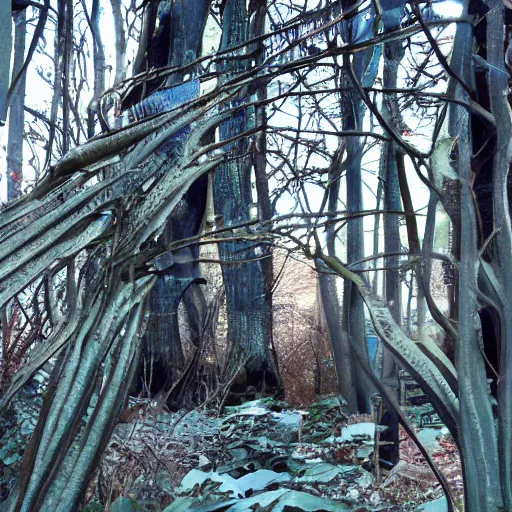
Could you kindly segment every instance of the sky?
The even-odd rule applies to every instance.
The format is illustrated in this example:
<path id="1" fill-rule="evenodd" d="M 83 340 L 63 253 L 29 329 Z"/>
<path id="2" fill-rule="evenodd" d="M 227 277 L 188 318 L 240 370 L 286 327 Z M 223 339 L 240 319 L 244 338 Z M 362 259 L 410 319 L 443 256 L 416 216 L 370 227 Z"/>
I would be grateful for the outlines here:
<path id="1" fill-rule="evenodd" d="M 51 60 L 46 55 L 53 55 L 53 38 L 50 31 L 55 27 L 49 19 L 44 40 L 44 51 L 36 55 L 33 63 L 29 68 L 27 79 L 26 104 L 49 115 L 51 96 L 51 89 L 42 76 L 51 81 L 53 72 Z M 365 208 L 370 209 L 375 208 L 375 197 L 377 180 L 371 175 L 378 175 L 379 156 L 377 147 L 372 151 L 368 152 L 363 163 L 364 174 L 367 178 L 367 186 L 363 187 L 363 199 Z M 114 35 L 111 29 L 113 22 L 109 3 L 102 1 L 102 35 L 107 61 L 110 66 L 106 73 L 108 86 L 113 85 L 114 47 Z M 407 171 L 416 211 L 424 208 L 428 200 L 428 191 L 418 178 L 412 167 L 408 164 Z M 5 151 L 7 136 L 7 126 L 0 129 L 0 193 L 0 200 L 4 201 L 6 197 L 5 158 Z M 207 53 L 218 47 L 220 34 L 218 25 L 210 16 L 206 29 L 203 53 Z M 441 16 L 457 16 L 461 11 L 461 4 L 453 1 L 442 1 L 434 3 L 434 11 Z M 430 134 L 422 134 L 420 130 L 414 129 L 413 135 L 403 137 L 416 146 L 424 149 Z M 367 250 L 371 247 L 373 235 L 373 217 L 366 217 L 365 222 Z M 271 119 L 273 124 L 286 127 L 292 118 L 284 114 L 280 114 Z M 311 186 L 309 192 L 313 203 L 320 204 L 324 192 L 317 188 Z M 128 49 L 128 77 L 136 50 L 136 43 L 131 39 Z M 27 49 L 33 32 L 34 20 L 33 15 L 35 11 L 29 8 L 27 12 L 30 23 L 27 36 Z M 282 200 L 278 208 L 281 214 L 292 207 L 291 198 Z M 34 171 L 25 164 L 24 175 L 29 181 L 34 175 Z M 91 91 L 84 90 L 83 113 L 91 95 Z M 453 35 L 455 26 L 450 26 L 446 31 L 446 35 Z M 290 101 L 287 107 L 292 116 L 297 114 L 293 110 L 293 106 Z M 413 129 L 415 120 L 405 118 L 406 123 Z M 328 137 L 334 148 L 337 144 L 337 137 Z M 325 167 L 327 162 L 318 160 L 315 164 L 319 167 Z M 368 115 L 365 120 L 366 129 L 370 130 L 370 120 Z M 92 77 L 93 71 L 89 62 L 87 73 Z M 40 150 L 40 159 L 44 162 L 44 152 Z M 422 233 L 422 217 L 418 221 Z M 86 5 L 90 8 L 90 1 L 86 1 Z M 402 79 L 406 73 L 402 68 Z M 212 87 L 212 82 L 205 87 Z M 89 51 L 91 47 L 91 41 L 89 41 Z M 28 158 L 29 152 L 25 151 Z M 56 4 L 55 0 L 51 4 Z"/>

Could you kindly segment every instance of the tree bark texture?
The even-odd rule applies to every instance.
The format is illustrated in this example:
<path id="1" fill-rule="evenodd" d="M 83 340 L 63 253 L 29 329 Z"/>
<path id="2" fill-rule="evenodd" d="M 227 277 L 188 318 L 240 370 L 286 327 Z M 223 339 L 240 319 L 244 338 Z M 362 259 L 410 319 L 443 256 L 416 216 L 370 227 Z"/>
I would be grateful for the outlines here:
<path id="1" fill-rule="evenodd" d="M 204 282 L 200 274 L 198 245 L 165 254 L 155 260 L 159 275 L 155 286 L 150 294 L 148 306 L 150 312 L 147 330 L 145 334 L 142 366 L 146 368 L 152 365 L 155 372 L 149 371 L 151 375 L 158 373 L 156 391 L 167 391 L 184 363 L 182 345 L 178 322 L 178 306 L 189 287 Z M 188 1 L 180 0 L 172 3 L 160 2 L 156 10 L 151 6 L 147 7 L 145 15 L 149 24 L 156 27 L 151 37 L 143 41 L 145 49 L 144 59 L 154 67 L 181 66 L 194 60 L 199 56 L 203 31 L 210 0 L 200 0 Z M 196 181 L 174 209 L 162 238 L 163 245 L 199 234 L 206 203 L 207 179 L 204 175 Z M 199 96 L 199 80 L 184 81 L 184 73 L 175 73 L 167 81 L 167 87 L 153 93 L 132 107 L 132 113 L 137 120 L 157 113 L 164 112 Z M 186 128 L 157 151 L 165 153 L 168 172 L 172 172 L 173 167 L 182 150 L 183 142 L 188 132 Z"/>
<path id="2" fill-rule="evenodd" d="M 384 184 L 384 247 L 385 253 L 398 253 L 401 249 L 399 226 L 399 215 L 386 213 L 392 211 L 398 211 L 402 209 L 396 157 L 397 145 L 393 142 L 383 144 Z M 385 257 L 385 298 L 394 320 L 398 325 L 402 324 L 401 284 L 399 268 L 399 256 L 393 256 Z M 384 49 L 384 69 L 383 82 L 384 88 L 397 88 L 398 69 L 405 52 L 402 41 L 387 42 Z M 396 130 L 400 130 L 402 124 L 399 110 L 398 99 L 394 94 L 384 96 L 385 108 L 389 124 Z M 383 377 L 390 386 L 396 386 L 397 380 L 397 371 L 396 362 L 386 349 L 383 354 Z M 393 28 L 385 25 L 385 29 Z"/>
<path id="3" fill-rule="evenodd" d="M 352 341 L 352 345 L 358 352 L 359 360 L 369 364 L 369 360 L 366 336 L 364 305 L 356 286 L 351 281 L 344 281 L 344 327 Z M 362 157 L 362 143 L 359 137 L 351 136 L 346 139 L 346 158 L 347 162 L 346 175 L 347 198 L 346 206 L 348 215 L 363 210 L 361 161 Z M 355 54 L 351 58 L 347 55 L 343 57 L 343 72 L 348 75 L 348 67 L 352 67 L 355 78 L 366 85 L 371 85 L 375 79 L 380 52 L 378 46 Z M 362 130 L 362 122 L 365 110 L 360 96 L 350 78 L 346 75 L 345 84 L 348 90 L 342 96 L 342 130 Z M 347 227 L 347 263 L 353 263 L 364 258 L 364 234 L 363 217 L 350 220 Z M 359 362 L 353 361 L 354 379 L 358 409 L 362 414 L 371 412 L 370 396 L 373 391 L 373 386 L 362 369 L 358 368 Z M 374 14 L 372 10 L 367 12 L 358 12 L 355 17 L 344 22 L 344 38 L 349 42 L 355 41 L 355 35 L 361 32 L 369 37 L 371 33 L 371 24 Z M 354 3 L 350 0 L 342 3 L 344 9 L 349 9 Z M 356 269 L 362 269 L 361 265 L 357 265 Z"/>
<path id="4" fill-rule="evenodd" d="M 465 495 L 465 508 L 471 512 L 484 510 L 495 511 L 500 510 L 503 505 L 499 476 L 498 453 L 494 420 L 487 388 L 485 366 L 479 339 L 480 322 L 478 315 L 478 303 L 477 270 L 478 260 L 477 243 L 478 231 L 473 197 L 471 161 L 472 147 L 468 109 L 458 105 L 451 105 L 450 110 L 450 136 L 457 137 L 458 143 L 456 170 L 461 184 L 460 219 L 460 254 L 458 316 L 459 336 L 456 352 L 456 364 L 459 380 L 459 392 L 460 414 L 458 421 L 459 441 L 464 463 Z M 460 24 L 457 28 L 454 46 L 458 58 L 452 62 L 454 71 L 465 84 L 471 84 L 472 63 L 471 58 L 472 31 L 469 24 Z M 469 103 L 469 96 L 459 83 L 454 83 L 455 98 L 465 104 Z M 505 451 L 510 451 L 509 444 Z"/>
<path id="5" fill-rule="evenodd" d="M 485 3 L 488 8 L 487 19 L 487 76 L 491 111 L 496 120 L 496 144 L 493 161 L 493 197 L 494 229 L 499 231 L 496 242 L 496 254 L 493 265 L 500 284 L 500 302 L 503 308 L 501 316 L 501 349 L 499 365 L 498 404 L 499 408 L 498 431 L 498 448 L 502 495 L 505 510 L 512 508 L 512 326 L 512 230 L 508 181 L 512 156 L 512 123 L 510 106 L 508 101 L 509 87 L 509 76 L 504 64 L 504 52 L 503 29 L 505 18 L 503 4 L 497 1 L 489 0 Z"/>
<path id="6" fill-rule="evenodd" d="M 235 265 L 222 266 L 226 297 L 230 354 L 228 362 L 227 375 L 231 375 L 241 363 L 255 373 L 268 371 L 272 373 L 276 364 L 272 364 L 271 327 L 267 319 L 271 313 L 265 285 L 265 275 L 260 261 L 243 262 L 247 259 L 254 259 L 261 248 L 257 248 L 254 244 L 245 242 L 227 242 L 219 245 L 219 252 L 221 259 L 229 261 L 240 261 Z M 250 145 L 246 139 L 227 145 L 227 149 L 233 157 L 230 161 L 218 167 L 214 177 L 214 208 L 220 222 L 226 226 L 250 220 L 249 206 L 252 202 L 251 179 L 251 162 L 248 156 Z M 244 0 L 227 0 L 224 7 L 221 51 L 248 39 L 248 15 Z M 246 109 L 233 116 L 220 126 L 220 140 L 225 140 L 237 135 L 254 126 L 254 114 Z M 221 64 L 225 79 L 243 70 L 247 63 L 243 61 Z M 240 104 L 250 98 L 239 98 Z"/>
<path id="7" fill-rule="evenodd" d="M 26 80 L 26 73 L 24 73 L 15 88 L 11 97 L 9 116 L 9 126 L 7 152 L 7 201 L 17 198 L 21 193 L 21 187 L 23 176 L 23 151 L 24 129 L 24 111 Z M 26 14 L 26 10 L 24 9 L 13 14 L 15 27 L 14 42 L 14 52 L 12 76 L 16 76 L 24 64 L 25 56 Z"/>
<path id="8" fill-rule="evenodd" d="M 357 413 L 358 407 L 354 383 L 354 377 L 353 358 L 347 332 L 343 330 L 341 318 L 341 311 L 342 311 L 337 288 L 337 276 L 328 273 L 317 264 L 319 286 L 321 303 L 325 318 L 337 377 L 339 393 L 347 401 L 350 412 Z"/>
<path id="9" fill-rule="evenodd" d="M 7 113 L 8 107 L 7 100 L 7 96 L 9 88 L 10 66 L 12 46 L 12 25 L 11 21 L 12 17 L 11 6 L 11 0 L 0 0 L 0 16 L 3 21 L 0 32 L 0 46 L 2 49 L 2 55 L 0 59 L 0 126 L 4 125 L 7 118 Z"/>

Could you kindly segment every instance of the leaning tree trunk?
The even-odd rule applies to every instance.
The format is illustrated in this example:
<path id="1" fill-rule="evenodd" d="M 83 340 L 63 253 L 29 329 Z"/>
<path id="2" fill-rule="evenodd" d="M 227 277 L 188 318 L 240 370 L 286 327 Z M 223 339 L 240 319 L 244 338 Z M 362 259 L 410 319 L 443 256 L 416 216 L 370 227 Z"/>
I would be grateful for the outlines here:
<path id="1" fill-rule="evenodd" d="M 212 170 L 222 157 L 214 155 L 201 163 L 197 163 L 203 137 L 229 116 L 229 112 L 218 114 L 211 110 L 218 103 L 213 100 L 186 112 L 174 110 L 148 122 L 127 127 L 75 148 L 55 166 L 53 175 L 41 183 L 32 193 L 0 212 L 0 307 L 55 265 L 64 265 L 78 253 L 94 246 L 95 250 L 82 270 L 75 303 L 70 305 L 67 321 L 57 326 L 48 338 L 31 352 L 26 368 L 22 368 L 0 402 L 0 409 L 4 408 L 23 385 L 48 359 L 56 355 L 57 361 L 51 376 L 49 389 L 31 442 L 24 455 L 19 482 L 2 510 L 13 511 L 72 512 L 76 510 L 93 468 L 110 435 L 131 382 L 141 348 L 140 338 L 144 331 L 144 304 L 156 278 L 148 273 L 148 262 L 153 262 L 159 251 L 150 243 L 162 235 L 166 220 L 195 181 Z M 179 142 L 172 169 L 166 166 L 168 156 L 154 149 L 183 132 L 188 126 L 190 131 Z M 121 157 L 121 163 L 109 167 L 109 177 L 94 183 L 95 173 L 87 170 L 113 155 Z M 95 265 L 102 256 L 106 261 L 104 265 Z M 124 208 L 128 197 L 131 201 L 131 209 Z"/>
<path id="2" fill-rule="evenodd" d="M 21 476 L 18 484 L 11 496 L 5 511 L 22 511 L 60 512 L 77 510 L 86 483 L 96 459 L 109 439 L 121 406 L 128 391 L 128 384 L 136 366 L 140 349 L 139 339 L 144 317 L 144 302 L 154 278 L 139 279 L 137 284 L 122 282 L 103 291 L 104 275 L 95 276 L 94 283 L 89 282 L 92 277 L 90 271 L 85 284 L 85 274 L 82 279 L 79 302 L 83 301 L 87 309 L 83 309 L 81 327 L 68 342 L 67 346 L 60 354 L 51 376 L 47 393 L 36 429 L 26 450 L 20 472 Z M 87 413 L 89 407 L 93 408 L 92 413 Z M 118 334 L 124 330 L 124 337 Z"/>

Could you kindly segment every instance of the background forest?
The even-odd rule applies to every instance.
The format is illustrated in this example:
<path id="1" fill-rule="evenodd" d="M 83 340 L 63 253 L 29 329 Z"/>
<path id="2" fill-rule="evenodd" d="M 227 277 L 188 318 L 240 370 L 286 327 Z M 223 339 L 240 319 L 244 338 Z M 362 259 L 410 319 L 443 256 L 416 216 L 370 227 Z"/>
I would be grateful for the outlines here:
<path id="1" fill-rule="evenodd" d="M 0 507 L 1 511 L 154 510 L 421 510 L 512 511 L 512 233 L 509 198 L 512 123 L 510 97 L 512 4 L 507 0 L 109 0 L 0 0 L 0 135 L 2 139 L 0 233 Z"/>

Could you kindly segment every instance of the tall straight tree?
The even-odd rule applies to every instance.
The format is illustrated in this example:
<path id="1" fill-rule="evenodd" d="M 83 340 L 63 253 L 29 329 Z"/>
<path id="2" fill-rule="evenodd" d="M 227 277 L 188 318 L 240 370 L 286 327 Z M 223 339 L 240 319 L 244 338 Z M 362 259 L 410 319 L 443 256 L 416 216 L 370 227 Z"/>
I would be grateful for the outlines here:
<path id="1" fill-rule="evenodd" d="M 19 196 L 21 192 L 21 184 L 23 176 L 22 168 L 23 164 L 24 114 L 25 93 L 26 85 L 26 73 L 25 72 L 18 82 L 11 96 L 9 116 L 9 126 L 7 152 L 7 199 L 12 200 Z M 22 9 L 13 14 L 15 28 L 14 41 L 14 56 L 13 61 L 12 76 L 16 76 L 23 66 L 25 58 L 26 14 L 26 9 Z"/>
<path id="2" fill-rule="evenodd" d="M 394 319 L 400 326 L 402 322 L 401 315 L 401 289 L 399 269 L 399 258 L 396 254 L 401 250 L 399 226 L 399 216 L 388 212 L 398 211 L 402 210 L 397 164 L 397 146 L 395 142 L 388 142 L 383 144 L 381 165 L 383 165 L 384 193 L 384 253 L 395 254 L 386 257 L 385 262 L 386 269 L 385 276 L 385 298 Z M 384 59 L 383 84 L 385 89 L 396 89 L 400 63 L 405 54 L 402 40 L 388 42 L 384 46 Z M 390 94 L 385 96 L 385 111 L 390 125 L 396 130 L 400 130 L 402 124 L 396 95 Z M 397 375 L 395 363 L 389 352 L 385 350 L 383 364 L 383 378 L 389 381 L 390 385 L 394 387 Z M 383 24 L 386 31 L 396 29 L 400 22 L 401 15 L 395 17 L 383 16 Z M 383 9 L 389 6 L 382 2 Z M 392 9 L 385 9 L 386 14 Z M 400 5 L 397 6 L 400 13 Z"/>
<path id="3" fill-rule="evenodd" d="M 496 121 L 496 131 L 495 148 L 492 156 L 493 168 L 493 217 L 494 231 L 499 232 L 496 243 L 496 251 L 493 261 L 493 266 L 500 283 L 500 302 L 503 308 L 502 313 L 498 312 L 501 337 L 499 348 L 499 369 L 498 398 L 499 413 L 498 428 L 498 447 L 501 490 L 505 510 L 512 508 L 512 455 L 511 451 L 512 439 L 512 276 L 510 270 L 512 263 L 512 227 L 510 207 L 510 166 L 512 159 L 511 137 L 512 133 L 512 114 L 509 95 L 510 88 L 509 75 L 505 66 L 504 51 L 504 25 L 506 18 L 510 16 L 510 6 L 506 17 L 504 4 L 496 0 L 489 0 L 485 2 L 487 9 L 486 44 L 487 52 L 487 84 L 489 91 L 490 109 Z M 476 355 L 477 363 L 480 370 L 482 363 Z M 468 365 L 467 369 L 470 373 L 472 368 Z M 465 362 L 463 353 L 460 358 Z"/>
<path id="4" fill-rule="evenodd" d="M 356 81 L 365 86 L 371 86 L 376 76 L 380 54 L 379 47 L 370 47 L 369 49 L 350 55 L 343 55 L 344 83 L 347 89 L 342 98 L 342 129 L 348 131 L 362 131 L 365 108 L 357 89 Z M 344 281 L 344 328 L 351 339 L 353 348 L 358 352 L 359 360 L 369 365 L 369 359 L 366 338 L 364 303 L 354 283 Z M 348 215 L 363 211 L 363 200 L 362 191 L 363 185 L 361 167 L 363 144 L 359 136 L 348 136 L 346 140 L 346 187 L 347 195 L 346 206 Z M 354 43 L 372 36 L 372 20 L 374 16 L 373 7 L 369 7 L 343 22 L 343 36 L 348 43 Z M 355 264 L 354 268 L 361 269 L 361 265 L 355 263 L 364 258 L 364 234 L 363 217 L 349 220 L 347 228 L 347 263 Z M 367 378 L 357 362 L 354 362 L 354 377 L 357 405 L 360 412 L 367 413 L 371 411 L 370 398 L 372 388 Z M 344 10 L 348 11 L 356 6 L 356 1 L 344 0 L 342 4 Z"/>
<path id="5" fill-rule="evenodd" d="M 267 172 L 267 135 L 266 131 L 267 121 L 267 114 L 265 105 L 255 108 L 255 123 L 263 128 L 254 137 L 252 144 L 252 159 L 257 197 L 257 203 L 258 219 L 262 221 L 269 221 L 274 213 L 270 199 L 269 184 Z M 273 334 L 273 298 L 274 276 L 273 267 L 274 263 L 272 248 L 268 247 L 265 259 L 260 260 L 263 276 L 265 300 L 265 317 L 267 325 L 265 329 L 266 342 L 270 352 L 269 363 L 275 375 L 278 386 L 283 387 L 277 361 L 275 350 Z M 258 0 L 249 4 L 249 39 L 255 39 L 260 38 L 265 34 L 267 5 L 267 0 Z M 262 66 L 265 56 L 263 39 L 248 47 L 248 52 L 255 56 L 255 62 L 257 66 Z M 267 99 L 267 92 L 266 83 L 262 83 L 258 88 L 256 94 L 256 100 L 263 102 Z"/>
<path id="6" fill-rule="evenodd" d="M 11 0 L 0 0 L 0 16 L 3 21 L 0 32 L 0 43 L 2 50 L 2 55 L 0 59 L 0 126 L 4 125 L 6 120 L 8 107 L 7 102 L 7 97 L 9 88 L 10 66 L 12 46 L 12 23 L 10 22 L 12 14 L 11 7 Z"/>
<path id="7" fill-rule="evenodd" d="M 337 277 L 324 270 L 317 260 L 316 265 L 318 272 L 319 290 L 336 371 L 339 392 L 347 402 L 351 412 L 356 413 L 358 409 L 358 403 L 356 399 L 356 389 L 354 385 L 354 362 L 352 356 L 352 351 L 347 332 L 342 328 L 342 311 L 337 286 Z M 341 159 L 344 150 L 344 143 L 340 143 L 329 170 L 329 184 L 326 192 L 327 196 L 328 212 L 334 214 L 339 208 L 340 183 L 342 174 Z M 326 227 L 326 238 L 327 252 L 330 257 L 336 257 L 336 225 L 332 223 Z"/>
<path id="8" fill-rule="evenodd" d="M 240 366 L 245 366 L 255 384 L 261 386 L 265 375 L 271 385 L 277 383 L 276 372 L 277 364 L 274 358 L 271 343 L 271 326 L 268 321 L 270 314 L 264 271 L 261 261 L 243 261 L 257 259 L 256 245 L 240 241 L 219 244 L 219 253 L 222 259 L 230 264 L 223 266 L 223 274 L 226 296 L 228 327 L 228 335 L 230 346 L 226 375 L 231 377 Z M 229 162 L 219 166 L 214 177 L 214 206 L 216 214 L 225 227 L 250 220 L 250 205 L 252 201 L 251 172 L 251 161 L 248 157 L 250 146 L 249 139 L 242 139 L 227 146 L 232 156 Z M 221 50 L 226 50 L 231 47 L 247 41 L 249 33 L 249 21 L 245 0 L 226 0 L 223 4 Z M 220 139 L 225 140 L 240 134 L 254 126 L 254 117 L 253 110 L 243 109 L 220 127 Z M 250 59 L 242 59 L 222 62 L 221 66 L 222 80 L 225 81 L 248 68 Z M 239 97 L 232 105 L 240 105 L 251 99 L 248 97 Z M 262 151 L 263 147 L 256 147 L 256 152 Z"/>
<path id="9" fill-rule="evenodd" d="M 383 179 L 384 207 L 383 223 L 384 231 L 384 252 L 390 255 L 385 258 L 385 299 L 394 320 L 398 325 L 402 325 L 401 283 L 399 268 L 399 259 L 397 255 L 401 249 L 399 216 L 390 212 L 396 212 L 402 209 L 400 191 L 397 159 L 403 159 L 404 155 L 398 149 L 396 142 L 385 142 L 382 146 L 380 175 Z M 384 54 L 383 85 L 386 90 L 395 90 L 397 86 L 399 66 L 405 54 L 405 49 L 401 40 L 386 42 L 384 48 Z M 381 449 L 381 457 L 393 464 L 398 463 L 399 453 L 399 439 L 398 422 L 395 411 L 386 403 L 385 423 L 388 427 L 387 440 L 395 443 Z M 385 31 L 396 30 L 399 26 L 405 10 L 405 3 L 401 0 L 384 0 L 380 2 L 382 25 Z M 390 387 L 390 392 L 397 396 L 397 384 L 398 368 L 394 357 L 388 349 L 383 348 L 382 369 L 382 378 L 384 383 Z M 397 96 L 391 93 L 384 96 L 385 107 L 383 110 L 389 124 L 395 131 L 400 131 L 402 126 Z"/>

